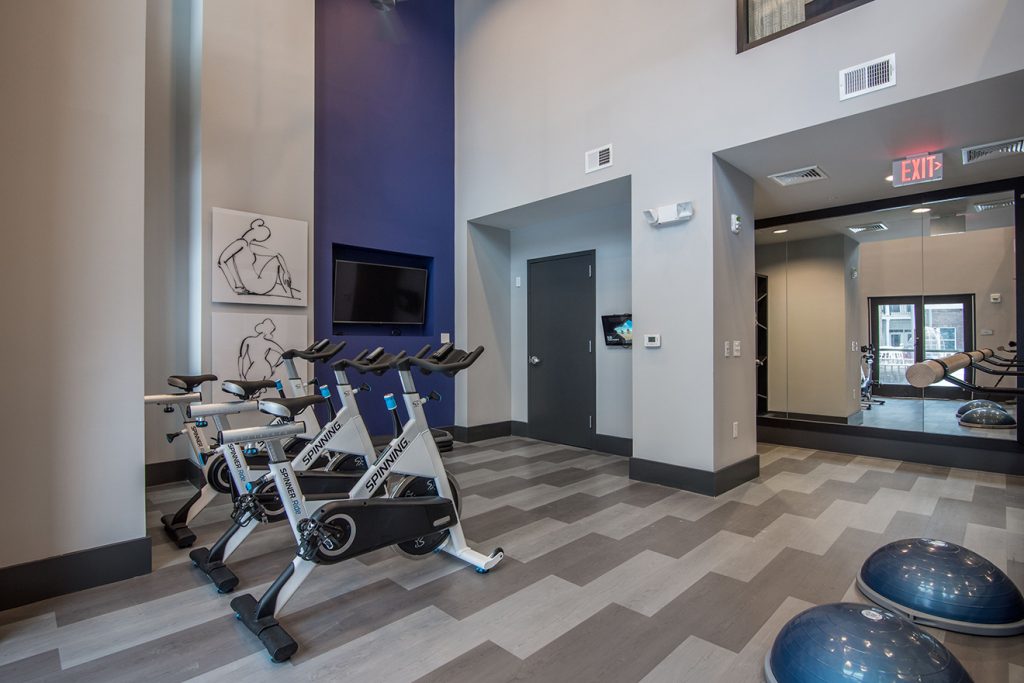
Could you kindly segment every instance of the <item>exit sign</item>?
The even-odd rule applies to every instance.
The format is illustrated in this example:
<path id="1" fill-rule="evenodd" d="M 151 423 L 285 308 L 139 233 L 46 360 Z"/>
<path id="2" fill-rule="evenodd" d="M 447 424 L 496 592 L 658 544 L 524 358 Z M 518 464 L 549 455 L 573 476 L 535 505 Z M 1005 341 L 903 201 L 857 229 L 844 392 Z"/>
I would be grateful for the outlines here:
<path id="1" fill-rule="evenodd" d="M 893 186 L 896 187 L 943 180 L 943 153 L 935 154 L 925 154 L 913 156 L 893 162 Z"/>

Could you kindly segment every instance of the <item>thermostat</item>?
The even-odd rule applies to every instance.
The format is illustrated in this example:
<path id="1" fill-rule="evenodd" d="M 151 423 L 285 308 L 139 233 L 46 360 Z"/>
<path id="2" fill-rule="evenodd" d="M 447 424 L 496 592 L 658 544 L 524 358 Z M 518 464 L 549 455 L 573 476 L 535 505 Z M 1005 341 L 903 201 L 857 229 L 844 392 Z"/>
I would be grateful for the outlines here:
<path id="1" fill-rule="evenodd" d="M 647 348 L 661 348 L 661 339 L 660 334 L 648 334 L 644 336 L 644 346 Z"/>

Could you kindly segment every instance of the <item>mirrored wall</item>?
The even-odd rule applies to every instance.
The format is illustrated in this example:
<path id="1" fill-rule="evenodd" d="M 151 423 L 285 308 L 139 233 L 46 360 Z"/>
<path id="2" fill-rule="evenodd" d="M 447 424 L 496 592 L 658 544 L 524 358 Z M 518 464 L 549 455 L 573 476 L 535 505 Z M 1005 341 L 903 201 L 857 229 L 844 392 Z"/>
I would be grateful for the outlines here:
<path id="1" fill-rule="evenodd" d="M 780 224 L 756 231 L 758 410 L 764 416 L 907 431 L 1013 440 L 1017 440 L 1015 396 L 991 390 L 1018 386 L 1015 362 L 1016 312 L 1014 197 L 1013 191 L 959 197 L 835 217 Z M 956 352 L 990 348 L 996 355 L 982 364 L 961 368 L 927 387 L 913 386 L 906 376 L 908 368 L 927 359 L 943 359 Z M 961 410 L 971 400 L 993 401 L 982 412 L 964 417 Z"/>

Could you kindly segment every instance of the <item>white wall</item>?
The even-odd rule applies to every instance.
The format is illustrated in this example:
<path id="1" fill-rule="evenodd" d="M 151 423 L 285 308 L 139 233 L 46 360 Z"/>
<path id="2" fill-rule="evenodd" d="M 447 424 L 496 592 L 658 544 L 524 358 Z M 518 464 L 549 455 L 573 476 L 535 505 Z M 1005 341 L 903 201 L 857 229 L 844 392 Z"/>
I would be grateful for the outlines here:
<path id="1" fill-rule="evenodd" d="M 49 2 L 1 1 L 0 6 L 0 81 L 3 85 L 3 125 L 0 129 L 0 204 L 4 211 L 4 266 L 0 272 L 0 308 L 5 322 L 2 343 L 7 389 L 0 400 L 6 439 L 0 457 L 4 474 L 4 514 L 0 520 L 0 565 L 6 566 L 145 536 L 143 395 L 143 265 L 146 5 L 135 0 L 53 0 Z"/>
<path id="2" fill-rule="evenodd" d="M 511 230 L 511 279 L 504 282 L 511 287 L 511 412 L 513 421 L 528 422 L 527 320 L 528 260 L 538 258 L 595 249 L 597 317 L 594 322 L 597 400 L 595 433 L 630 438 L 632 434 L 632 354 L 638 351 L 605 346 L 600 315 L 631 312 L 630 207 L 626 205 L 601 209 Z M 521 287 L 514 287 L 515 277 L 520 277 Z"/>
<path id="3" fill-rule="evenodd" d="M 200 114 L 201 146 L 201 195 L 196 202 L 202 213 L 201 284 L 203 370 L 210 371 L 212 355 L 211 320 L 213 311 L 257 313 L 275 310 L 268 307 L 210 303 L 212 280 L 211 255 L 211 208 L 216 207 L 255 212 L 305 221 L 310 224 L 308 278 L 304 289 L 309 293 L 307 309 L 289 308 L 283 312 L 294 314 L 305 312 L 309 317 L 308 334 L 312 335 L 312 281 L 313 213 L 315 0 L 210 0 L 203 3 Z"/>
<path id="4" fill-rule="evenodd" d="M 744 401 L 747 422 L 754 420 L 753 381 L 741 393 L 721 392 L 712 403 L 697 401 L 680 406 L 679 380 L 685 376 L 689 395 L 707 395 L 713 390 L 715 362 L 714 309 L 720 302 L 714 286 L 713 210 L 712 155 L 715 151 L 1024 68 L 1018 37 L 1024 32 L 1024 4 L 1014 0 L 878 0 L 737 56 L 735 3 L 673 0 L 630 3 L 614 0 L 457 0 L 457 91 L 456 324 L 458 336 L 473 344 L 486 324 L 468 308 L 469 292 L 480 286 L 466 269 L 468 220 L 604 181 L 609 174 L 632 176 L 633 313 L 640 333 L 662 333 L 663 349 L 633 353 L 634 401 L 634 452 L 637 457 L 708 470 L 715 469 L 715 413 Z M 897 87 L 840 103 L 836 76 L 839 69 L 896 51 L 900 78 Z M 675 230 L 653 230 L 642 220 L 639 210 L 689 198 L 696 204 L 694 221 Z M 478 425 L 469 408 L 482 394 L 503 389 L 483 382 L 481 372 L 460 375 L 455 422 Z M 608 142 L 615 143 L 615 166 L 610 172 L 583 174 L 583 152 Z M 962 40 L 962 26 L 971 26 L 971 40 Z M 500 364 L 507 361 L 491 356 L 481 362 Z M 740 340 L 751 349 L 753 335 Z"/>

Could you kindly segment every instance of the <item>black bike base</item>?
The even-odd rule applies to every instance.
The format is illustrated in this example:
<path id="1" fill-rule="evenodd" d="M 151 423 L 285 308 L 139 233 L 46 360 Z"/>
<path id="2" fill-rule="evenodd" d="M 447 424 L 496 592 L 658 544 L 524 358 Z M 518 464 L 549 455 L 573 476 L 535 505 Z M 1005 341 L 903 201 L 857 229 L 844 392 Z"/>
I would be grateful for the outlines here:
<path id="1" fill-rule="evenodd" d="M 266 617 L 262 619 L 255 619 L 257 604 L 256 600 L 250 593 L 234 598 L 230 604 L 238 619 L 253 633 L 259 638 L 274 662 L 285 662 L 293 656 L 298 648 L 298 644 L 280 625 L 274 617 Z"/>
<path id="2" fill-rule="evenodd" d="M 196 534 L 184 523 L 174 522 L 175 515 L 168 514 L 161 518 L 167 536 L 180 548 L 192 547 L 196 539 Z"/>
<path id="3" fill-rule="evenodd" d="M 229 593 L 238 585 L 239 580 L 232 570 L 222 562 L 216 561 L 210 562 L 210 549 L 203 547 L 191 550 L 189 555 L 193 562 L 194 566 L 201 570 L 211 581 L 220 593 Z"/>

